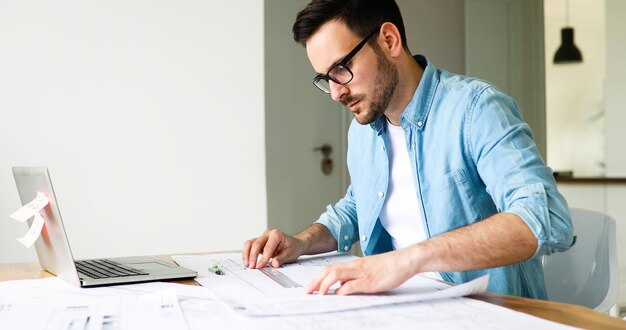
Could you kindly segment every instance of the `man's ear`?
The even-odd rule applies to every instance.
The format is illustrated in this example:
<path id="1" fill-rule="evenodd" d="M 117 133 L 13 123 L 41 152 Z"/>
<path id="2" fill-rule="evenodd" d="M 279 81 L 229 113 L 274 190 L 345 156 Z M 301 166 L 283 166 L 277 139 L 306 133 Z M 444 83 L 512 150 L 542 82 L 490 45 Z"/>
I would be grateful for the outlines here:
<path id="1" fill-rule="evenodd" d="M 381 25 L 379 35 L 382 39 L 383 43 L 382 47 L 384 47 L 385 52 L 388 52 L 390 56 L 394 58 L 399 56 L 403 51 L 402 39 L 399 30 L 393 23 L 387 22 Z"/>

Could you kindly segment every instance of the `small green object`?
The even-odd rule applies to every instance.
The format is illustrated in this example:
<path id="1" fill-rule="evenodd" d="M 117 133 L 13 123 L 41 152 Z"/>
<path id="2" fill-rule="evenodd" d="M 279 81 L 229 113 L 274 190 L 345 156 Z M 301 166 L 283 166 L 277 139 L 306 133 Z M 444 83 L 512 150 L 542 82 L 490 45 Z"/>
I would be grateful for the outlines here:
<path id="1" fill-rule="evenodd" d="M 213 263 L 208 269 L 208 270 L 217 275 L 224 275 L 224 273 L 219 267 L 217 263 Z"/>

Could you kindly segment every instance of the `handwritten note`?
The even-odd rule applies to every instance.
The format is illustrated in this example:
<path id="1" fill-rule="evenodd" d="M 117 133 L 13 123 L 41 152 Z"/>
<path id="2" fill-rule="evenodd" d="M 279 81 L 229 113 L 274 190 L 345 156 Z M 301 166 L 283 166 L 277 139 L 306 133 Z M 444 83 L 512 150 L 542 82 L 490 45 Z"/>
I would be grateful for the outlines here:
<path id="1" fill-rule="evenodd" d="M 49 202 L 48 196 L 44 193 L 38 192 L 36 198 L 25 205 L 9 216 L 12 218 L 20 222 L 24 222 L 40 212 Z"/>
<path id="2" fill-rule="evenodd" d="M 15 239 L 26 247 L 30 248 L 39 237 L 42 230 L 44 224 L 44 220 L 42 215 L 38 213 L 35 216 L 33 222 L 28 231 L 22 238 L 17 238 Z"/>
<path id="3" fill-rule="evenodd" d="M 10 217 L 20 222 L 24 222 L 34 216 L 34 219 L 27 233 L 22 238 L 17 238 L 15 239 L 29 249 L 39 237 L 44 225 L 44 220 L 43 216 L 40 212 L 45 206 L 49 204 L 49 199 L 47 195 L 41 192 L 38 192 L 36 197 L 31 201 L 10 215 Z"/>

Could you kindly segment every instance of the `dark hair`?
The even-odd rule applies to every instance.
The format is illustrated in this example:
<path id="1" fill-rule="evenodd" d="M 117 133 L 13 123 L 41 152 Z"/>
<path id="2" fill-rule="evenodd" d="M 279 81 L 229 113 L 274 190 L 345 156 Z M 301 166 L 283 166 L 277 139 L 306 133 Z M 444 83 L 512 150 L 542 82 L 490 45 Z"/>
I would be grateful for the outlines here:
<path id="1" fill-rule="evenodd" d="M 385 22 L 393 23 L 399 30 L 404 48 L 408 50 L 404 26 L 400 11 L 394 0 L 312 0 L 308 5 L 297 14 L 297 17 L 292 29 L 294 40 L 305 46 L 310 37 L 325 23 L 335 19 L 339 20 L 346 24 L 349 29 L 361 37 L 364 38 L 378 28 Z"/>

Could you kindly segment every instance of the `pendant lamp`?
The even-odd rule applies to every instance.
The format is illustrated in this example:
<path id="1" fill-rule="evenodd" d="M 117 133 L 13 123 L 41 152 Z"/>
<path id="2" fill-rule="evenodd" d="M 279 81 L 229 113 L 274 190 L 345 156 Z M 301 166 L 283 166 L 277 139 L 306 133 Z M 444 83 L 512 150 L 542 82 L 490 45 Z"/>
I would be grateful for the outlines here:
<path id="1" fill-rule="evenodd" d="M 580 51 L 574 43 L 574 31 L 573 27 L 569 27 L 569 0 L 566 0 L 566 27 L 561 28 L 561 44 L 555 53 L 553 62 L 556 64 L 573 63 L 578 63 L 582 62 L 582 55 Z"/>

